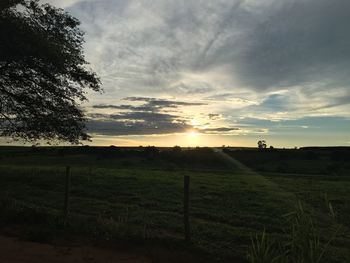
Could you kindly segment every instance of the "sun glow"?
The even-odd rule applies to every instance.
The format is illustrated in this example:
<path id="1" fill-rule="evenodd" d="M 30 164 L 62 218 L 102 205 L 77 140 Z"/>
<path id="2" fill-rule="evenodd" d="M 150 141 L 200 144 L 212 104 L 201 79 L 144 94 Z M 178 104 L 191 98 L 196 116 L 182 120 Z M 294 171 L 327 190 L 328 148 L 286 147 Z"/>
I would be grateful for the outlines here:
<path id="1" fill-rule="evenodd" d="M 187 132 L 188 137 L 193 138 L 199 137 L 198 136 L 198 132 L 197 132 L 193 130 Z"/>
<path id="2" fill-rule="evenodd" d="M 199 134 L 200 135 L 196 130 L 192 129 L 190 129 L 184 134 L 185 136 L 184 140 L 185 139 L 187 146 L 195 147 L 196 146 L 200 145 L 201 136 L 200 138 Z"/>
<path id="3" fill-rule="evenodd" d="M 192 126 L 198 126 L 200 123 L 200 121 L 196 119 L 192 119 L 190 123 L 191 123 Z"/>

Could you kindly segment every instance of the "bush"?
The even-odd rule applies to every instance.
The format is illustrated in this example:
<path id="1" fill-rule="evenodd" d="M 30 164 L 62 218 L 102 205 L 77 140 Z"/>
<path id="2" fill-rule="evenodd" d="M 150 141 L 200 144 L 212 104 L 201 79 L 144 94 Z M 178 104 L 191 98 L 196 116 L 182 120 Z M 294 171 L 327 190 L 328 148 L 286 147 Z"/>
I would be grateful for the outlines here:
<path id="1" fill-rule="evenodd" d="M 254 263 L 312 263 L 331 262 L 326 257 L 326 253 L 328 250 L 332 241 L 333 241 L 340 229 L 339 225 L 333 236 L 329 238 L 327 242 L 321 242 L 321 239 L 312 217 L 305 211 L 300 202 L 299 202 L 294 211 L 286 215 L 287 223 L 288 227 L 285 229 L 286 239 L 282 238 L 279 240 L 271 240 L 266 234 L 264 229 L 263 233 L 260 236 L 256 235 L 252 240 L 251 246 L 247 255 L 249 262 Z M 333 209 L 330 209 L 330 215 L 334 217 Z M 333 208 L 330 204 L 328 204 L 329 208 Z"/>

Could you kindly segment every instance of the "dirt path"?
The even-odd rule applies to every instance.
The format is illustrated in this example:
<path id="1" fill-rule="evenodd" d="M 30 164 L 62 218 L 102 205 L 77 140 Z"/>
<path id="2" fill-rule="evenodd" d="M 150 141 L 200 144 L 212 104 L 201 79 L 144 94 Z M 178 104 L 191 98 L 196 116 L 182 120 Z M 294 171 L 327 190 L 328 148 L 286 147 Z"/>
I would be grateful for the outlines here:
<path id="1" fill-rule="evenodd" d="M 15 238 L 0 236 L 0 263 L 42 263 L 40 262 L 48 263 L 88 263 L 135 263 L 152 262 L 152 260 L 142 255 L 134 255 L 124 251 L 116 251 L 88 246 L 70 247 L 56 247 L 51 245 L 22 241 Z"/>

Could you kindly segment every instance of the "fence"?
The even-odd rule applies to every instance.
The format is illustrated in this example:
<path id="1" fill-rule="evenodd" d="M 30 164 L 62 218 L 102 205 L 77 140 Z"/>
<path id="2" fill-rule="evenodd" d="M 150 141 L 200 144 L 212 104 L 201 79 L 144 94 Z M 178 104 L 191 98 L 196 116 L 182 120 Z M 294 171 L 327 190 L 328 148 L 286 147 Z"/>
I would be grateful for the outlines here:
<path id="1" fill-rule="evenodd" d="M 29 206 L 36 205 L 40 207 L 53 209 L 59 213 L 65 225 L 69 224 L 71 219 L 77 214 L 88 214 L 107 224 L 112 223 L 112 218 L 119 223 L 123 223 L 123 227 L 127 226 L 129 222 L 143 224 L 143 237 L 152 225 L 161 226 L 167 226 L 167 221 L 159 222 L 164 216 L 164 209 L 168 210 L 165 217 L 172 221 L 173 225 L 169 229 L 175 228 L 177 233 L 182 233 L 186 242 L 191 242 L 190 219 L 190 176 L 183 175 L 182 185 L 178 176 L 171 181 L 165 181 L 154 190 L 156 180 L 150 179 L 150 182 L 137 183 L 138 178 L 129 176 L 113 176 L 113 169 L 110 175 L 104 177 L 105 170 L 99 170 L 94 172 L 92 168 L 85 169 L 68 166 L 64 168 L 43 168 L 9 169 L 6 174 L 2 174 L 2 178 L 8 184 L 5 188 L 8 195 Z M 133 211 L 137 203 L 145 208 L 141 211 Z M 178 227 L 183 217 L 182 232 Z M 162 190 L 167 186 L 171 190 L 166 193 Z M 163 198 L 168 194 L 172 194 L 163 203 Z M 141 196 L 135 201 L 135 191 Z M 123 211 L 121 204 L 125 205 L 127 212 Z M 107 201 L 110 208 L 106 208 L 107 205 L 101 202 Z M 145 192 L 149 185 L 149 190 L 152 194 Z M 161 206 L 156 204 L 162 202 Z M 176 187 L 171 186 L 175 183 Z M 134 181 L 133 185 L 129 184 Z"/>

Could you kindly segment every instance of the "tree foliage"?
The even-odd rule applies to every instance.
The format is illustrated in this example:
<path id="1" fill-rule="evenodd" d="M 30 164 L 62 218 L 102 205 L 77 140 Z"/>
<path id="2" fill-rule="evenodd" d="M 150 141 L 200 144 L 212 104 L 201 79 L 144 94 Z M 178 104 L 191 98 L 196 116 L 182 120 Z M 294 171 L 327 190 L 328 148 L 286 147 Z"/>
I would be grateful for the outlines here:
<path id="1" fill-rule="evenodd" d="M 261 149 L 266 149 L 267 147 L 266 141 L 264 140 L 259 140 L 257 144 L 258 144 L 258 148 Z"/>
<path id="2" fill-rule="evenodd" d="M 96 91 L 100 91 L 100 82 L 95 73 L 87 68 L 87 64 L 82 50 L 84 41 L 83 34 L 79 27 L 79 21 L 64 11 L 47 4 L 42 5 L 36 0 L 1 0 L 0 5 L 0 135 L 32 141 L 40 139 L 66 141 L 74 143 L 90 138 L 85 131 L 85 118 L 80 105 L 86 98 L 87 88 Z"/>

